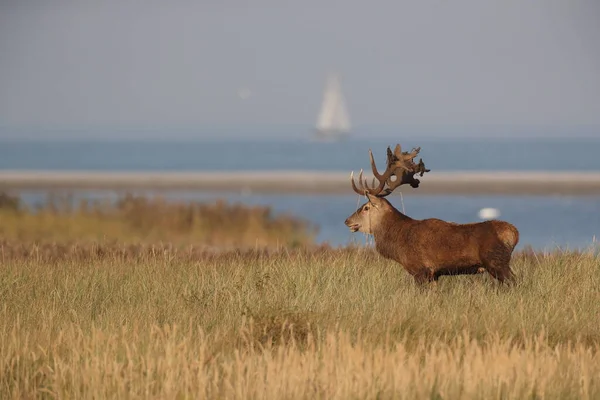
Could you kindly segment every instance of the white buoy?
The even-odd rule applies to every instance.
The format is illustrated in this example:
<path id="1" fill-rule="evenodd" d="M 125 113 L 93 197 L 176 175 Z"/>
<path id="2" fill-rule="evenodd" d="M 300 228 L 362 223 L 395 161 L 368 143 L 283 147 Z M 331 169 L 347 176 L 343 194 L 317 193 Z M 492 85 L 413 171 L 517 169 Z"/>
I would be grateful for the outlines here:
<path id="1" fill-rule="evenodd" d="M 478 214 L 481 219 L 489 220 L 492 219 L 498 218 L 500 214 L 499 210 L 495 208 L 482 208 L 479 212 Z"/>

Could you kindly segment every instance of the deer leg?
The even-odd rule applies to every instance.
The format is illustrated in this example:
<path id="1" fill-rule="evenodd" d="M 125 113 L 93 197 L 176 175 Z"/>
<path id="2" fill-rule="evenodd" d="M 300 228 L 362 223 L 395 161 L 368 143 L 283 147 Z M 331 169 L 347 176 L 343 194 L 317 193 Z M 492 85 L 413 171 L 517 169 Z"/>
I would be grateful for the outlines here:
<path id="1" fill-rule="evenodd" d="M 488 273 L 497 280 L 501 283 L 505 283 L 504 282 L 506 278 L 504 273 L 502 270 L 502 269 L 492 267 L 488 267 L 487 270 Z"/>
<path id="2" fill-rule="evenodd" d="M 514 282 L 514 274 L 510 267 L 510 261 L 511 255 L 504 246 L 497 248 L 489 255 L 489 259 L 484 264 L 485 269 L 496 279 L 501 283 L 506 283 L 510 284 Z"/>
<path id="3" fill-rule="evenodd" d="M 415 282 L 419 285 L 423 285 L 427 283 L 432 283 L 432 287 L 433 286 L 437 285 L 437 281 L 438 277 L 431 271 L 428 269 L 422 269 L 418 271 L 418 272 L 413 275 Z"/>
<path id="4" fill-rule="evenodd" d="M 514 280 L 515 276 L 509 264 L 508 263 L 501 269 L 505 279 L 505 283 L 509 285 L 510 285 L 514 284 Z"/>
<path id="5" fill-rule="evenodd" d="M 514 283 L 514 274 L 510 267 L 508 263 L 501 265 L 494 265 L 494 263 L 486 267 L 488 273 L 501 283 L 512 284 Z"/>

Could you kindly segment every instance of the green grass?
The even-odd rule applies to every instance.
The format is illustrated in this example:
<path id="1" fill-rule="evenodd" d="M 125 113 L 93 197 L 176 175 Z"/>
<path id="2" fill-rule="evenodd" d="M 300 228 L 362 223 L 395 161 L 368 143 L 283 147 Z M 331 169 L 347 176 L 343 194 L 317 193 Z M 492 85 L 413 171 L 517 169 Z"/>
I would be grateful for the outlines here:
<path id="1" fill-rule="evenodd" d="M 103 243 L 78 245 L 30 245 L 5 241 L 0 248 L 0 398 L 330 398 L 596 398 L 600 397 L 600 257 L 594 252 L 519 253 L 512 262 L 518 283 L 513 287 L 500 286 L 487 275 L 442 277 L 437 288 L 418 288 L 398 264 L 383 259 L 369 249 L 320 249 L 213 253 L 200 248 L 151 245 L 119 245 Z"/>

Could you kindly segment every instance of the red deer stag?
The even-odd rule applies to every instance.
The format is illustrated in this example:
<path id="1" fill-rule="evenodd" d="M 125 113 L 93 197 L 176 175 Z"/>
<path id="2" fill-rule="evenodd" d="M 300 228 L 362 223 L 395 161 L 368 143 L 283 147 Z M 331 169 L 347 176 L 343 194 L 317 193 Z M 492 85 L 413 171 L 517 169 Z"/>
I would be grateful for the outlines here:
<path id="1" fill-rule="evenodd" d="M 346 219 L 345 223 L 353 233 L 358 231 L 373 235 L 376 249 L 382 256 L 397 261 L 412 275 L 417 283 L 437 282 L 439 277 L 445 275 L 475 274 L 485 270 L 500 282 L 511 282 L 514 276 L 509 264 L 512 253 L 519 240 L 519 233 L 515 226 L 505 221 L 494 220 L 476 223 L 460 224 L 448 222 L 436 218 L 420 220 L 413 219 L 397 210 L 384 198 L 400 185 L 409 184 L 414 188 L 418 188 L 420 181 L 413 175 L 428 172 L 422 160 L 417 165 L 413 161 L 421 149 L 413 149 L 411 153 L 401 151 L 401 147 L 397 144 L 394 154 L 388 146 L 387 153 L 387 167 L 383 175 L 377 171 L 372 152 L 369 150 L 372 173 L 379 183 L 370 187 L 364 179 L 360 170 L 358 188 L 351 173 L 352 190 L 361 195 L 366 195 L 368 201 Z"/>

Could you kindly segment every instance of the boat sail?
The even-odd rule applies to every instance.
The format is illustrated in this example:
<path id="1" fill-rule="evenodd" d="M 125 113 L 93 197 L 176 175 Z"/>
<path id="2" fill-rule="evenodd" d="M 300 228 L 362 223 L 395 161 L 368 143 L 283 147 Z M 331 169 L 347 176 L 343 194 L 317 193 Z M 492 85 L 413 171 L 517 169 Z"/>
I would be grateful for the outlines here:
<path id="1" fill-rule="evenodd" d="M 340 78 L 338 74 L 329 74 L 323 95 L 323 99 L 317 121 L 316 128 L 317 138 L 339 139 L 348 135 L 351 127 L 349 116 L 346 107 L 344 97 L 341 90 Z"/>

